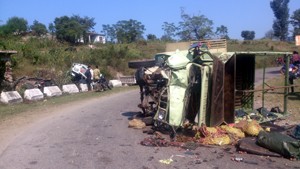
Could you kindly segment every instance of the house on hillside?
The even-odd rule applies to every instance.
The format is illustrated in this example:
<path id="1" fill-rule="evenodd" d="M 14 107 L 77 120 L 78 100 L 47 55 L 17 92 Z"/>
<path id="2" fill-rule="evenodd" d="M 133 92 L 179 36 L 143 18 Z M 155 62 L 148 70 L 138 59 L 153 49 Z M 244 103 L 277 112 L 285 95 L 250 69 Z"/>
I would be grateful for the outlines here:
<path id="1" fill-rule="evenodd" d="M 93 32 L 88 32 L 87 35 L 87 43 L 89 44 L 100 43 L 104 44 L 106 43 L 106 39 L 104 34 L 100 34 Z M 84 41 L 83 37 L 79 39 L 78 42 L 83 43 L 84 43 Z"/>

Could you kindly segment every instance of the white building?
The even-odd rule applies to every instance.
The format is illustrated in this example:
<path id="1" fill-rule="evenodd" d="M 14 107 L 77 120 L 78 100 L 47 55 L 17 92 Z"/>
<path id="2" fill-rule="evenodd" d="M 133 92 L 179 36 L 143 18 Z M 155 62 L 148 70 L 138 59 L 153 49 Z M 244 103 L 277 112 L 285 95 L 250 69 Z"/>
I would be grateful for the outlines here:
<path id="1" fill-rule="evenodd" d="M 93 32 L 89 32 L 87 33 L 88 41 L 87 43 L 89 44 L 100 43 L 104 44 L 106 43 L 106 39 L 104 34 L 100 34 Z M 84 41 L 83 36 L 79 41 L 79 42 L 84 43 Z"/>

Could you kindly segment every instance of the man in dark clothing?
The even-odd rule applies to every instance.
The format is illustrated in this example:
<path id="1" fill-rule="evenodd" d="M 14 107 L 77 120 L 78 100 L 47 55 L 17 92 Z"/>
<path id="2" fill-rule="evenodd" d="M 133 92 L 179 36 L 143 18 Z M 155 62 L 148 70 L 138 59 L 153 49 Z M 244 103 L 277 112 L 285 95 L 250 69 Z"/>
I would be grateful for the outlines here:
<path id="1" fill-rule="evenodd" d="M 87 86 L 88 87 L 88 91 L 91 91 L 91 82 L 92 82 L 91 78 L 92 74 L 91 76 L 91 71 L 90 70 L 91 66 L 88 66 L 88 68 L 85 73 Z"/>
<path id="2" fill-rule="evenodd" d="M 297 77 L 297 73 L 299 68 L 297 68 L 299 67 L 292 64 L 289 65 L 289 71 L 288 69 L 289 73 L 289 82 L 291 86 L 292 84 L 291 89 L 291 93 L 294 93 L 294 85 L 293 87 L 294 83 L 294 79 L 298 78 Z M 281 74 L 285 75 L 285 70 L 286 72 L 285 64 L 281 69 Z"/>
<path id="3" fill-rule="evenodd" d="M 297 51 L 293 51 L 292 59 L 292 63 L 296 66 L 298 66 L 300 63 L 300 56 Z"/>

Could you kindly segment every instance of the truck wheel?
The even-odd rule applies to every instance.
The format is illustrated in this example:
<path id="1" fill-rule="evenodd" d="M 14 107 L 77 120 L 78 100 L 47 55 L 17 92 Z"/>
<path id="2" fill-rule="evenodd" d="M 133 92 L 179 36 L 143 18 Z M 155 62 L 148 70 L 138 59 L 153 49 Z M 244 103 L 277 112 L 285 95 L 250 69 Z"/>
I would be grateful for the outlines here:
<path id="1" fill-rule="evenodd" d="M 151 67 L 155 66 L 156 62 L 155 60 L 145 60 L 141 61 L 132 61 L 128 62 L 128 67 L 131 68 L 138 69 L 136 68 L 145 67 Z"/>

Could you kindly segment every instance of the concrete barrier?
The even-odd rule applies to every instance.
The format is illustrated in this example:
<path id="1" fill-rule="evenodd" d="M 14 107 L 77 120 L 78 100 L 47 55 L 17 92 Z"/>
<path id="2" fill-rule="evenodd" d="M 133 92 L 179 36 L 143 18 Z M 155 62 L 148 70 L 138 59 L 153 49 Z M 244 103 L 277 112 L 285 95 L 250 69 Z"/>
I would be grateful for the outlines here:
<path id="1" fill-rule="evenodd" d="M 135 85 L 136 83 L 136 81 L 135 76 L 120 76 L 119 79 L 123 85 Z"/>
<path id="2" fill-rule="evenodd" d="M 9 91 L 7 92 L 2 92 L 1 95 L 0 101 L 6 104 L 10 104 L 19 103 L 23 102 L 23 99 L 20 94 L 16 91 Z"/>
<path id="3" fill-rule="evenodd" d="M 122 82 L 119 80 L 109 80 L 109 85 L 113 86 L 114 87 L 121 87 L 122 86 Z"/>
<path id="4" fill-rule="evenodd" d="M 87 92 L 88 91 L 87 84 L 83 83 L 80 83 L 81 92 Z"/>
<path id="5" fill-rule="evenodd" d="M 63 85 L 62 88 L 63 92 L 66 93 L 78 93 L 79 91 L 78 87 L 74 84 L 66 84 L 68 85 Z"/>
<path id="6" fill-rule="evenodd" d="M 24 95 L 24 99 L 26 99 L 32 101 L 36 101 L 44 99 L 44 95 L 41 91 L 41 90 L 36 88 L 34 89 L 29 89 L 25 90 Z"/>
<path id="7" fill-rule="evenodd" d="M 48 97 L 58 96 L 62 95 L 62 91 L 60 90 L 58 86 L 46 86 L 48 87 L 44 87 L 44 94 Z"/>

